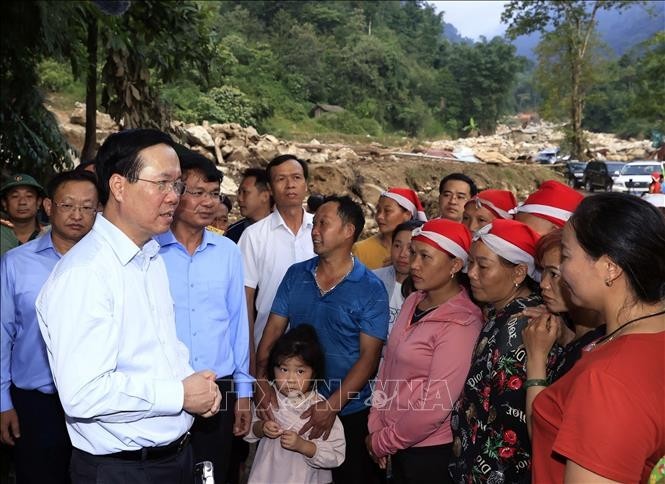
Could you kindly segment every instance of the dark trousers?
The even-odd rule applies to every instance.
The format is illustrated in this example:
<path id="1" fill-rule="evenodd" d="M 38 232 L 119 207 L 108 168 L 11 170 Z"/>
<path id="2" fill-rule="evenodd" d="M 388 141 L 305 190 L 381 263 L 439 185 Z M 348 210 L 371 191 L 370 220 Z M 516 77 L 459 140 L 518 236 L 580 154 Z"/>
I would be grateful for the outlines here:
<path id="1" fill-rule="evenodd" d="M 17 484 L 36 483 L 50 483 L 59 484 L 70 483 L 68 469 L 72 449 L 70 440 L 66 429 L 64 412 L 57 394 L 45 394 L 35 390 L 23 390 L 12 385 L 10 391 L 14 408 L 18 416 L 21 437 L 15 440 L 16 444 L 13 451 Z"/>
<path id="2" fill-rule="evenodd" d="M 73 484 L 194 484 L 194 469 L 191 446 L 187 445 L 183 450 L 173 455 L 159 459 L 140 461 L 130 461 L 104 456 L 98 456 L 76 449 L 72 451 L 71 466 L 71 475 Z"/>
<path id="3" fill-rule="evenodd" d="M 369 409 L 355 413 L 339 417 L 344 427 L 344 431 L 346 443 L 346 448 L 345 459 L 342 465 L 332 470 L 333 480 L 336 484 L 350 484 L 354 483 L 363 484 L 375 484 L 381 482 L 382 478 L 382 473 L 378 466 L 372 460 L 366 448 L 365 439 L 368 434 L 367 422 L 368 422 Z"/>
<path id="4" fill-rule="evenodd" d="M 392 465 L 392 477 L 391 484 L 425 484 L 429 483 L 446 484 L 452 484 L 448 468 L 452 448 L 452 444 L 421 447 L 413 447 L 399 451 L 391 457 Z"/>
<path id="5" fill-rule="evenodd" d="M 240 475 L 241 467 L 247 460 L 249 453 L 249 443 L 245 441 L 242 437 L 233 436 L 229 467 L 227 474 L 226 483 L 231 484 L 240 484 Z M 219 484 L 225 484 L 224 482 Z"/>
<path id="6" fill-rule="evenodd" d="M 224 484 L 228 473 L 233 435 L 233 426 L 235 419 L 235 404 L 237 396 L 233 388 L 232 376 L 227 376 L 216 381 L 222 395 L 222 402 L 220 410 L 216 415 L 208 418 L 196 417 L 191 430 L 191 440 L 194 458 L 194 462 L 209 461 L 213 463 L 215 482 Z"/>

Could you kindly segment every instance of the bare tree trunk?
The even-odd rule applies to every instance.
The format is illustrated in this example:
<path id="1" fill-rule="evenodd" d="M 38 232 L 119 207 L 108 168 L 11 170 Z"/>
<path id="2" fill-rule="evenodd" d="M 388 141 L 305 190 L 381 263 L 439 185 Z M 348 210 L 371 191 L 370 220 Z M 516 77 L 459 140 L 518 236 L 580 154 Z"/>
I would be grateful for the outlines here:
<path id="1" fill-rule="evenodd" d="M 580 84 L 581 66 L 578 60 L 574 58 L 571 73 L 571 145 L 571 157 L 574 159 L 584 160 L 586 156 L 584 145 L 582 126 L 583 106 L 583 99 L 580 90 Z"/>
<path id="2" fill-rule="evenodd" d="M 96 154 L 96 119 L 97 93 L 96 89 L 97 83 L 97 51 L 98 25 L 97 18 L 92 14 L 88 17 L 87 48 L 88 58 L 87 69 L 86 92 L 86 113 L 85 140 L 81 155 L 81 161 L 92 160 Z"/>

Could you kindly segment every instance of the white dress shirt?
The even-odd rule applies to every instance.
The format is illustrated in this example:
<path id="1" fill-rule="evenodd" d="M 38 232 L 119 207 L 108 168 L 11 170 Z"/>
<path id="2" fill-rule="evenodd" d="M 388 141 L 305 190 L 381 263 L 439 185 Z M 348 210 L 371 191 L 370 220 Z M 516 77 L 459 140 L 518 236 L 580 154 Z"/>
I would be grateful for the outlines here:
<path id="1" fill-rule="evenodd" d="M 285 273 L 292 264 L 310 259 L 315 256 L 311 236 L 313 215 L 303 211 L 303 218 L 301 226 L 296 234 L 291 231 L 277 209 L 267 217 L 246 228 L 239 241 L 239 246 L 243 256 L 245 276 L 245 286 L 258 289 L 256 297 L 256 314 L 254 332 L 255 347 L 257 348 L 267 322 L 275 295 Z"/>
<path id="2" fill-rule="evenodd" d="M 176 337 L 174 310 L 165 266 L 158 254 L 159 245 L 152 239 L 141 249 L 113 224 L 98 214 L 92 230 L 60 260 L 39 294 L 36 305 L 40 329 L 46 344 L 49 361 L 66 417 L 66 424 L 74 447 L 95 455 L 164 445 L 173 442 L 190 428 L 194 418 L 183 410 L 184 392 L 182 379 L 194 372 L 188 363 L 188 350 Z"/>

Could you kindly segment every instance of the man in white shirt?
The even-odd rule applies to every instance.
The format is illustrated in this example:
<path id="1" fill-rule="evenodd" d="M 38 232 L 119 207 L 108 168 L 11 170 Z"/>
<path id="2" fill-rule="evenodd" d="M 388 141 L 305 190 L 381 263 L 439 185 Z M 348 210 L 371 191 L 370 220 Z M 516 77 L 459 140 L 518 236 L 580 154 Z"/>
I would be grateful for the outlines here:
<path id="1" fill-rule="evenodd" d="M 109 136 L 98 153 L 96 165 L 104 213 L 97 215 L 92 231 L 60 260 L 38 296 L 36 305 L 40 329 L 47 347 L 48 358 L 66 418 L 67 428 L 74 446 L 70 470 L 73 483 L 164 482 L 190 484 L 193 480 L 193 461 L 188 437 L 194 414 L 210 416 L 218 411 L 221 399 L 213 371 L 206 370 L 195 373 L 189 365 L 187 348 L 176 338 L 173 303 L 165 266 L 158 254 L 159 246 L 151 237 L 168 229 L 183 189 L 179 160 L 168 135 L 155 130 L 137 129 L 119 132 Z"/>
<path id="2" fill-rule="evenodd" d="M 275 203 L 275 209 L 272 214 L 248 227 L 239 240 L 239 246 L 243 255 L 245 275 L 245 287 L 250 327 L 250 336 L 254 335 L 250 358 L 250 368 L 253 375 L 255 366 L 255 351 L 263 333 L 272 305 L 274 297 L 285 273 L 292 264 L 309 259 L 314 256 L 311 234 L 313 216 L 305 211 L 302 206 L 307 190 L 308 169 L 306 163 L 293 155 L 280 155 L 272 160 L 266 168 L 270 191 Z"/>

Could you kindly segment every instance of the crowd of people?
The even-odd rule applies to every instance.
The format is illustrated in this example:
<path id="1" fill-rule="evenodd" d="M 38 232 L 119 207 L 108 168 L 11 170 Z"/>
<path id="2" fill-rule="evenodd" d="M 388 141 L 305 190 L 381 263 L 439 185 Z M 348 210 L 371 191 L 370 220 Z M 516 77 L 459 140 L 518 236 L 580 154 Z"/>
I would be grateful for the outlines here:
<path id="1" fill-rule="evenodd" d="M 447 174 L 440 182 L 438 214 L 428 220 L 417 193 L 409 187 L 388 187 L 376 202 L 377 234 L 361 240 L 366 220 L 361 206 L 346 194 L 308 195 L 308 163 L 288 153 L 243 173 L 236 200 L 242 218 L 229 226 L 232 200 L 219 192 L 223 176 L 214 163 L 153 129 L 132 129 L 109 135 L 93 162 L 53 176 L 45 190 L 31 175 L 15 174 L 0 187 L 2 206 L 0 397 L 0 442 L 10 450 L 17 483 L 192 483 L 213 469 L 216 483 L 237 483 L 246 465 L 250 483 L 521 483 L 654 482 L 665 477 L 665 215 L 659 198 L 610 193 L 586 196 L 553 179 L 544 182 L 520 204 L 511 191 L 477 185 L 464 173 Z M 257 446 L 252 460 L 247 458 L 250 444 Z"/>

